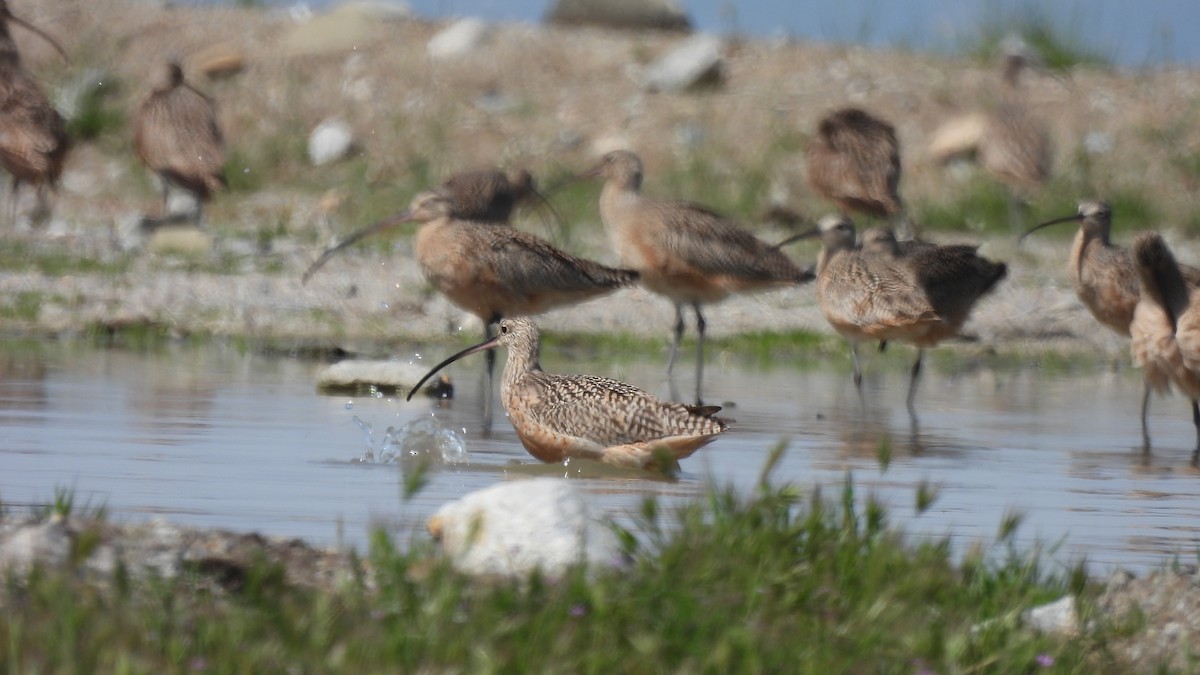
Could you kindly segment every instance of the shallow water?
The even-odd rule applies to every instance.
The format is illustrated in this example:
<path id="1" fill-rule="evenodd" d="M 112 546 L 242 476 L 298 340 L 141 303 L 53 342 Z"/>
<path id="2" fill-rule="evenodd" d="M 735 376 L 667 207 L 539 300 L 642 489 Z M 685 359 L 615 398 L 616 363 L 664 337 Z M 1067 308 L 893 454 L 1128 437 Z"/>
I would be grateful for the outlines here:
<path id="1" fill-rule="evenodd" d="M 1143 571 L 1159 566 L 1172 554 L 1193 562 L 1200 547 L 1200 479 L 1188 460 L 1195 436 L 1185 400 L 1154 400 L 1151 423 L 1156 450 L 1143 458 L 1137 414 L 1141 388 L 1139 373 L 1098 370 L 1052 374 L 1033 367 L 1001 371 L 927 368 L 919 395 L 920 426 L 914 428 L 903 405 L 908 375 L 895 365 L 912 354 L 902 348 L 867 362 L 864 401 L 860 402 L 844 366 L 763 370 L 711 353 L 705 383 L 706 402 L 731 404 L 724 413 L 737 421 L 732 431 L 682 463 L 683 476 L 675 483 L 577 462 L 571 466 L 538 464 L 526 454 L 500 411 L 489 434 L 482 431 L 482 358 L 468 359 L 452 368 L 459 395 L 446 407 L 420 397 L 409 404 L 396 397 L 318 395 L 313 385 L 320 362 L 242 353 L 230 345 L 171 346 L 154 353 L 106 350 L 69 343 L 6 349 L 0 342 L 0 499 L 12 511 L 53 500 L 56 488 L 73 488 L 77 502 L 106 505 L 112 518 L 133 520 L 161 516 L 177 522 L 302 537 L 314 543 L 365 546 L 372 523 L 387 526 L 405 540 L 440 504 L 473 490 L 524 475 L 566 475 L 578 480 L 608 511 L 629 524 L 647 494 L 670 502 L 699 494 L 709 481 L 751 490 L 774 443 L 788 438 L 788 449 L 774 477 L 836 497 L 849 472 L 860 500 L 872 495 L 890 506 L 890 519 L 914 535 L 948 535 L 960 552 L 974 541 L 993 542 L 1006 513 L 1025 514 L 1017 539 L 1021 545 L 1061 543 L 1053 557 L 1065 563 L 1086 556 L 1097 575 L 1117 565 Z M 429 486 L 405 501 L 402 474 L 410 462 L 383 462 L 386 430 L 431 417 L 463 437 L 465 458 L 435 461 Z M 668 396 L 660 359 L 616 364 L 565 363 L 547 354 L 548 370 L 604 373 Z M 916 487 L 924 482 L 940 490 L 934 505 L 920 516 L 914 512 Z M 891 444 L 890 463 L 882 468 L 877 449 L 884 438 Z M 453 350 L 438 345 L 426 359 L 431 363 Z"/>

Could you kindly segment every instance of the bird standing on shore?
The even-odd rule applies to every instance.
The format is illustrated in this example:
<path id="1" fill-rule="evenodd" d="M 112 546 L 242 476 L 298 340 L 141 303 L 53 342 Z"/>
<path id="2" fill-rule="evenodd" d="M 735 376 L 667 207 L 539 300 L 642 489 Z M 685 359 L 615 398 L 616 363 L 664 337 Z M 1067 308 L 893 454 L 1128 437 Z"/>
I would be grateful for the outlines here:
<path id="1" fill-rule="evenodd" d="M 1053 160 L 1053 147 L 1047 127 L 1031 110 L 1020 85 L 1020 76 L 1029 64 L 1028 48 L 1022 43 L 1007 45 L 1003 58 L 1003 74 L 999 101 L 986 110 L 965 115 L 946 122 L 935 132 L 929 150 L 935 161 L 944 164 L 957 157 L 974 153 L 976 161 L 986 171 L 1003 184 L 1007 193 L 1010 225 L 1014 233 L 1021 231 L 1027 206 L 1026 196 L 1042 188 L 1050 176 Z"/>
<path id="2" fill-rule="evenodd" d="M 181 65 L 173 60 L 164 63 L 158 68 L 152 81 L 152 91 L 138 109 L 134 121 L 134 149 L 141 162 L 160 178 L 162 189 L 162 219 L 169 218 L 169 192 L 172 185 L 182 188 L 193 195 L 196 201 L 194 220 L 200 224 L 203 204 L 210 199 L 212 194 L 226 186 L 223 170 L 225 158 L 224 141 L 213 100 L 186 83 Z"/>
<path id="3" fill-rule="evenodd" d="M 812 188 L 820 197 L 836 203 L 846 216 L 853 212 L 875 218 L 888 219 L 898 215 L 903 208 L 898 189 L 902 169 L 899 143 L 894 127 L 889 123 L 859 108 L 843 108 L 829 114 L 820 120 L 816 134 L 806 150 L 807 179 Z"/>
<path id="4" fill-rule="evenodd" d="M 20 187 L 27 182 L 36 189 L 36 206 L 30 217 L 35 223 L 45 219 L 49 212 L 46 190 L 56 188 L 71 145 L 64 119 L 52 105 L 39 86 L 22 66 L 16 44 L 10 33 L 10 24 L 19 25 L 45 39 L 66 59 L 66 54 L 60 45 L 44 32 L 12 14 L 6 1 L 0 0 L 0 165 L 12 178 L 9 200 L 10 223 L 16 225 L 19 203 Z"/>

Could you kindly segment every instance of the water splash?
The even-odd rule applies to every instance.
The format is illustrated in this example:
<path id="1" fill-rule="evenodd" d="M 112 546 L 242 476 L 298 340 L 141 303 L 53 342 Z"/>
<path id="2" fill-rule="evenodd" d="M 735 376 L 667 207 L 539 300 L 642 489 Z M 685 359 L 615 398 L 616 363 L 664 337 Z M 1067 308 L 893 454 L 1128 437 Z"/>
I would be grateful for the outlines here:
<path id="1" fill-rule="evenodd" d="M 442 463 L 457 464 L 467 461 L 468 455 L 463 436 L 453 430 L 443 427 L 434 417 L 430 416 L 411 421 L 397 429 L 390 426 L 386 431 L 379 448 L 379 462 L 394 461 L 400 463 L 426 458 Z"/>

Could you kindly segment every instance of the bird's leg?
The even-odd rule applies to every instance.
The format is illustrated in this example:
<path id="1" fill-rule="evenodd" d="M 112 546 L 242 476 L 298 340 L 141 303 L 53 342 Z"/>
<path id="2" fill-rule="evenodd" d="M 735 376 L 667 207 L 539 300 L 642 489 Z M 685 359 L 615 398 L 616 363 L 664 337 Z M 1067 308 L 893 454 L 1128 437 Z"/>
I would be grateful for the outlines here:
<path id="1" fill-rule="evenodd" d="M 49 211 L 46 193 L 46 187 L 44 183 L 36 188 L 35 197 L 35 205 L 34 210 L 31 216 L 31 224 L 41 225 L 46 220 L 49 215 Z"/>
<path id="2" fill-rule="evenodd" d="M 1193 417 L 1193 423 L 1197 430 L 1197 445 L 1192 456 L 1192 463 L 1197 464 L 1200 460 L 1200 406 L 1197 401 L 1193 399 L 1191 402 Z"/>
<path id="3" fill-rule="evenodd" d="M 674 336 L 667 367 L 667 377 L 671 377 L 685 327 L 682 304 L 675 304 L 676 316 L 676 322 L 674 328 Z"/>
<path id="4" fill-rule="evenodd" d="M 492 409 L 493 399 L 493 378 L 496 354 L 494 349 L 488 349 L 485 356 L 486 360 L 486 370 L 487 374 L 483 399 L 483 431 L 485 436 L 490 433 L 493 419 Z M 493 321 L 484 323 L 484 341 L 490 341 L 493 336 L 490 329 L 493 323 L 498 323 L 500 317 L 493 317 Z"/>
<path id="5" fill-rule="evenodd" d="M 18 226 L 19 196 L 19 190 L 21 181 L 18 177 L 14 176 L 12 180 L 9 198 L 10 202 L 9 206 L 10 210 L 9 219 L 11 225 L 14 229 Z"/>
<path id="6" fill-rule="evenodd" d="M 852 360 L 853 380 L 856 387 L 861 393 L 862 379 L 862 374 L 858 351 L 858 345 L 856 341 L 851 340 L 850 345 Z"/>
<path id="7" fill-rule="evenodd" d="M 692 304 L 696 315 L 698 335 L 696 361 L 696 396 L 695 398 L 697 406 L 703 405 L 701 394 L 704 364 L 704 347 L 706 328 L 706 322 L 702 314 L 700 303 L 697 302 Z"/>
<path id="8" fill-rule="evenodd" d="M 1143 439 L 1143 453 L 1149 453 L 1151 448 L 1151 442 L 1148 430 L 1148 408 L 1151 392 L 1148 382 L 1144 389 L 1141 411 L 1141 424 Z"/>
<path id="9" fill-rule="evenodd" d="M 163 222 L 167 222 L 170 216 L 169 207 L 169 182 L 164 178 L 160 176 L 160 180 L 162 196 L 162 216 Z"/>
<path id="10" fill-rule="evenodd" d="M 1023 229 L 1023 224 L 1026 207 L 1025 203 L 1012 188 L 1007 188 L 1008 204 L 1008 211 L 1011 231 L 1018 237 Z"/>
<path id="11" fill-rule="evenodd" d="M 917 357 L 912 368 L 909 389 L 907 397 L 907 407 L 911 416 L 915 418 L 915 413 L 914 402 L 919 378 L 921 371 L 921 367 L 924 349 L 919 347 Z"/>

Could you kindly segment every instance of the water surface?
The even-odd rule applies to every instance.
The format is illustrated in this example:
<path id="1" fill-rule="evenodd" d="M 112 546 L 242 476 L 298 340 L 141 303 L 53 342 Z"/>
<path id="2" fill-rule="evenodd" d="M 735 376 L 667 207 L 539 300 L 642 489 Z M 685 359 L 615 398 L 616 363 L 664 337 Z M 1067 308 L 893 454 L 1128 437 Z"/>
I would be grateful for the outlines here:
<path id="1" fill-rule="evenodd" d="M 864 396 L 860 401 L 843 366 L 762 369 L 718 353 L 711 353 L 704 391 L 709 402 L 730 404 L 724 413 L 737 421 L 733 430 L 683 463 L 683 476 L 674 483 L 576 462 L 573 466 L 541 465 L 526 454 L 501 412 L 487 434 L 483 430 L 481 358 L 468 359 L 452 368 L 459 396 L 447 407 L 419 397 L 410 404 L 391 396 L 320 396 L 313 386 L 320 362 L 249 353 L 221 344 L 193 347 L 173 345 L 152 353 L 99 349 L 72 343 L 51 343 L 43 347 L 0 348 L 0 497 L 10 510 L 50 501 L 58 488 L 72 488 L 78 501 L 105 504 L 115 520 L 141 520 L 160 516 L 177 522 L 300 537 L 316 544 L 365 546 L 372 525 L 388 527 L 405 541 L 441 503 L 502 480 L 534 475 L 564 475 L 579 481 L 613 516 L 630 525 L 645 496 L 654 495 L 669 503 L 699 495 L 709 482 L 752 490 L 771 447 L 784 438 L 789 448 L 774 477 L 834 497 L 850 475 L 860 500 L 872 495 L 891 507 L 891 520 L 916 536 L 949 536 L 959 552 L 975 541 L 992 542 L 1006 513 L 1021 512 L 1026 517 L 1017 539 L 1024 545 L 1062 543 L 1053 556 L 1064 563 L 1086 556 L 1097 575 L 1116 565 L 1144 571 L 1177 554 L 1194 561 L 1200 538 L 1200 478 L 1189 462 L 1195 436 L 1185 400 L 1154 400 L 1151 422 L 1156 448 L 1148 458 L 1141 455 L 1137 408 L 1142 388 L 1138 374 L 1082 367 L 1078 372 L 1046 372 L 1032 365 L 1012 370 L 927 368 L 919 397 L 920 422 L 915 429 L 903 407 L 907 376 L 897 364 L 912 355 L 902 348 L 868 362 Z M 402 498 L 404 463 L 379 461 L 386 431 L 431 417 L 464 438 L 464 461 L 436 461 L 429 485 L 409 501 Z M 546 354 L 547 369 L 608 374 L 666 396 L 661 359 L 620 363 L 571 363 Z M 924 482 L 940 490 L 934 506 L 919 516 L 914 511 L 916 487 Z M 890 444 L 891 459 L 885 469 L 877 457 L 881 441 Z M 426 357 L 431 363 L 453 349 L 437 345 Z"/>

